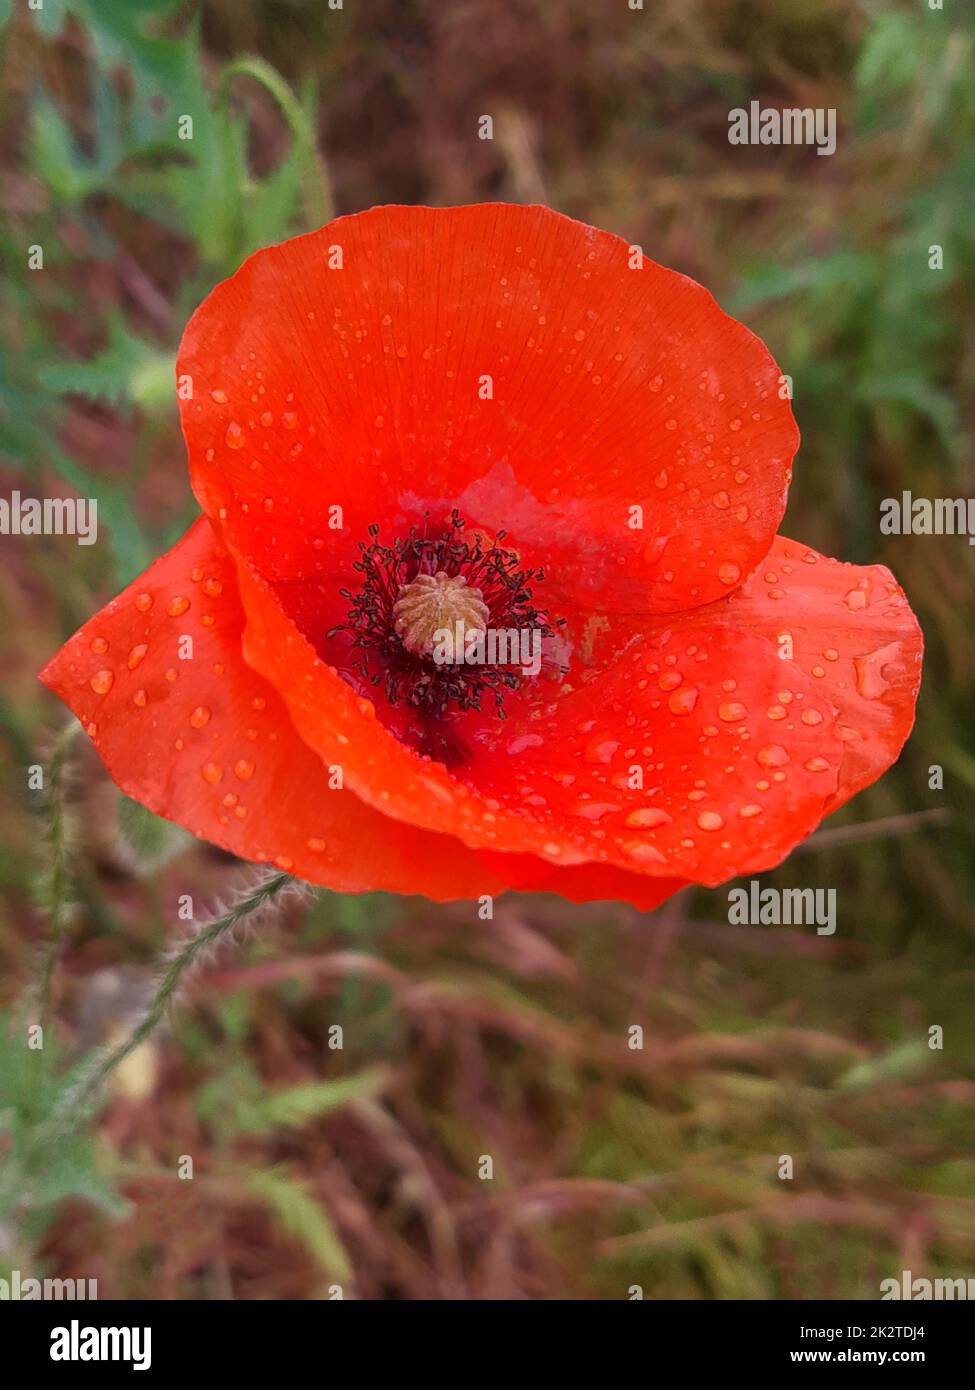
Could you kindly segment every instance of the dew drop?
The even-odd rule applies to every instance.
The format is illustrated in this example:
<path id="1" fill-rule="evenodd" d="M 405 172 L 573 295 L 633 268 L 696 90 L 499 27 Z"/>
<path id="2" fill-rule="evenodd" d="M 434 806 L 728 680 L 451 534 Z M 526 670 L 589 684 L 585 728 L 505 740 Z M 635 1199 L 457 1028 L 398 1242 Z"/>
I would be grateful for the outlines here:
<path id="1" fill-rule="evenodd" d="M 618 805 L 610 803 L 588 802 L 581 802 L 573 808 L 573 814 L 583 819 L 591 821 L 597 821 L 607 814 L 621 810 Z"/>
<path id="2" fill-rule="evenodd" d="M 865 656 L 854 658 L 857 690 L 866 699 L 879 699 L 889 688 L 890 682 L 883 674 L 883 668 L 894 661 L 900 652 L 901 644 L 895 641 Z"/>
<path id="3" fill-rule="evenodd" d="M 649 829 L 670 823 L 673 818 L 667 813 L 659 808 L 639 808 L 626 817 L 626 825 L 634 828 Z"/>
<path id="4" fill-rule="evenodd" d="M 527 749 L 540 746 L 544 743 L 544 739 L 540 736 L 536 734 L 525 734 L 517 737 L 510 741 L 506 750 L 509 756 L 516 756 Z"/>
<path id="5" fill-rule="evenodd" d="M 586 749 L 585 754 L 586 762 L 608 764 L 619 747 L 619 742 L 598 737 L 590 742 Z"/>
<path id="6" fill-rule="evenodd" d="M 665 856 L 653 846 L 643 841 L 630 841 L 623 845 L 624 852 L 635 862 L 649 864 L 666 864 Z"/>
<path id="7" fill-rule="evenodd" d="M 669 709 L 676 715 L 685 715 L 690 713 L 696 705 L 698 697 L 698 690 L 692 686 L 674 692 L 669 696 L 668 703 Z"/>
<path id="8" fill-rule="evenodd" d="M 756 759 L 762 767 L 777 767 L 783 765 L 789 761 L 789 755 L 786 749 L 779 745 L 772 744 L 761 748 L 756 755 Z"/>

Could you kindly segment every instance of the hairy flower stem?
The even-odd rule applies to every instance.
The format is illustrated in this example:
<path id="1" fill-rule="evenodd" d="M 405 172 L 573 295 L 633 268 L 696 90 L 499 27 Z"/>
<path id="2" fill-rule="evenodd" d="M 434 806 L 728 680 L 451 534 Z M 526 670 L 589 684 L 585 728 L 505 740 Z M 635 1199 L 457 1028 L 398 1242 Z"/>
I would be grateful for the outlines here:
<path id="1" fill-rule="evenodd" d="M 46 815 L 46 840 L 50 853 L 50 866 L 46 887 L 46 905 L 50 928 L 35 989 L 28 998 L 26 1023 L 41 1025 L 41 1047 L 29 1051 L 22 1102 L 26 1126 L 30 1128 L 37 1112 L 44 1083 L 50 1049 L 46 1047 L 53 977 L 62 944 L 67 904 L 67 865 L 66 820 L 64 808 L 64 777 L 70 754 L 81 725 L 73 718 L 58 736 L 49 762 L 45 801 Z"/>
<path id="2" fill-rule="evenodd" d="M 146 1040 L 161 1021 L 169 1003 L 189 972 L 203 954 L 245 918 L 262 908 L 294 881 L 287 873 L 277 873 L 265 877 L 253 888 L 244 892 L 230 908 L 203 925 L 164 965 L 155 994 L 126 1039 L 94 1058 L 92 1067 L 84 1072 L 78 1084 L 65 1098 L 65 1102 L 52 1117 L 49 1139 L 73 1132 L 87 1117 L 103 1085 L 112 1072 Z"/>
<path id="3" fill-rule="evenodd" d="M 42 1026 L 46 1026 L 50 1004 L 51 986 L 63 935 L 66 909 L 67 859 L 63 789 L 65 768 L 75 739 L 80 731 L 80 724 L 73 718 L 57 739 L 48 770 L 47 807 L 47 841 L 50 848 L 50 872 L 48 890 L 48 910 L 50 922 L 50 935 L 44 955 L 37 991 L 37 1017 Z"/>

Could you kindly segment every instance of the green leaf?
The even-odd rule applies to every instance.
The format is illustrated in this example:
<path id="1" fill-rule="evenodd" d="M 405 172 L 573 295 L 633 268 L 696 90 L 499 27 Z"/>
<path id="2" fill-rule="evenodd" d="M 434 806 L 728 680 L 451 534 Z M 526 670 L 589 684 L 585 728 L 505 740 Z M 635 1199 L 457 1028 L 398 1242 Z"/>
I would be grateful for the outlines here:
<path id="1" fill-rule="evenodd" d="M 352 1076 L 331 1081 L 306 1083 L 272 1093 L 261 1099 L 254 1108 L 254 1119 L 261 1127 L 276 1128 L 300 1127 L 354 1100 L 373 1097 L 387 1081 L 386 1070 L 377 1066 Z"/>
<path id="2" fill-rule="evenodd" d="M 931 1064 L 932 1054 L 924 1042 L 920 1040 L 911 1040 L 896 1045 L 881 1055 L 856 1064 L 841 1075 L 834 1084 L 836 1090 L 846 1094 L 863 1092 L 886 1083 L 899 1081 L 917 1074 Z"/>
<path id="3" fill-rule="evenodd" d="M 352 1272 L 350 1261 L 342 1242 L 324 1209 L 309 1192 L 307 1185 L 278 1169 L 253 1174 L 247 1180 L 247 1189 L 271 1207 L 284 1230 L 304 1243 L 326 1275 L 338 1281 L 350 1279 Z"/>
<path id="4" fill-rule="evenodd" d="M 179 827 L 157 816 L 140 804 L 119 793 L 118 804 L 118 826 L 122 839 L 142 867 L 146 869 L 156 869 L 175 857 L 187 847 L 192 837 Z"/>

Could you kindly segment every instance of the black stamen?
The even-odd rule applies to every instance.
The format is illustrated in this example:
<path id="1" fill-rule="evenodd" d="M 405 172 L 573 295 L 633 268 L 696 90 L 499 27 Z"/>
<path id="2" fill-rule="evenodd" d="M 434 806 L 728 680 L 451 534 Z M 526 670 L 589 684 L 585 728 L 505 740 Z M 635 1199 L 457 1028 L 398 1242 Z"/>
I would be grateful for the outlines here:
<path id="1" fill-rule="evenodd" d="M 437 538 L 418 534 L 415 527 L 389 545 L 379 543 L 380 526 L 369 525 L 370 543 L 358 542 L 360 557 L 352 567 L 364 577 L 359 591 L 339 590 L 351 605 L 346 622 L 328 631 L 329 638 L 343 631 L 352 636 L 353 666 L 373 688 L 383 683 L 389 703 L 413 705 L 426 729 L 453 709 L 481 711 L 482 696 L 493 696 L 497 715 L 504 719 L 504 691 L 516 689 L 522 680 L 521 666 L 494 664 L 436 664 L 430 658 L 409 653 L 395 629 L 393 609 L 401 590 L 421 575 L 442 573 L 466 578 L 468 585 L 478 590 L 489 611 L 489 628 L 537 629 L 542 637 L 551 637 L 565 622 L 561 618 L 552 625 L 544 611 L 533 606 L 531 583 L 543 580 L 541 569 L 518 569 L 517 554 L 498 545 L 506 533 L 502 530 L 487 549 L 479 535 L 471 543 L 463 537 L 466 522 L 454 508 L 448 528 Z M 437 745 L 432 736 L 423 741 Z"/>

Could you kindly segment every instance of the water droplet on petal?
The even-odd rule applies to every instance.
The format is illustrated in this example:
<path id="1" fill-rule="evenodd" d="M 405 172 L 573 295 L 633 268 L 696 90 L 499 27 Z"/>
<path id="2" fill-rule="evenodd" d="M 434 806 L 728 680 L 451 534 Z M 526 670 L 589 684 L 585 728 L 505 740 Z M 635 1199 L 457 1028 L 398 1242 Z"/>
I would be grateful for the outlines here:
<path id="1" fill-rule="evenodd" d="M 779 745 L 769 745 L 757 751 L 756 758 L 760 765 L 767 767 L 775 767 L 783 765 L 789 761 L 789 755 L 786 749 Z"/>
<path id="2" fill-rule="evenodd" d="M 176 596 L 169 601 L 166 607 L 166 611 L 169 616 L 174 617 L 180 616 L 187 611 L 190 606 L 190 600 L 184 596 Z"/>
<path id="3" fill-rule="evenodd" d="M 610 812 L 615 812 L 621 810 L 617 804 L 593 802 L 589 802 L 581 802 L 573 808 L 573 813 L 581 818 L 592 821 L 597 821 Z"/>
<path id="4" fill-rule="evenodd" d="M 639 863 L 652 864 L 666 864 L 665 856 L 653 846 L 643 841 L 630 841 L 623 845 L 624 852 L 633 860 Z"/>
<path id="5" fill-rule="evenodd" d="M 516 737 L 509 742 L 506 749 L 509 756 L 515 756 L 530 748 L 541 746 L 545 740 L 538 734 L 524 734 Z"/>
<path id="6" fill-rule="evenodd" d="M 619 747 L 619 741 L 609 740 L 598 736 L 590 742 L 586 749 L 585 754 L 586 761 L 593 763 L 609 763 L 613 755 Z"/>
<path id="7" fill-rule="evenodd" d="M 189 721 L 192 727 L 199 729 L 203 728 L 209 722 L 211 715 L 210 710 L 204 706 L 198 706 L 192 711 Z"/>
<path id="8" fill-rule="evenodd" d="M 883 674 L 883 668 L 897 659 L 901 649 L 901 644 L 895 641 L 865 656 L 854 658 L 857 690 L 865 699 L 879 699 L 889 688 L 890 682 Z"/>
<path id="9" fill-rule="evenodd" d="M 626 825 L 635 828 L 648 829 L 670 823 L 673 819 L 670 815 L 661 809 L 653 808 L 641 808 L 629 814 L 626 818 Z"/>
<path id="10" fill-rule="evenodd" d="M 692 686 L 674 692 L 669 696 L 668 703 L 669 709 L 676 715 L 685 715 L 690 713 L 696 705 L 698 697 L 698 690 Z"/>
<path id="11" fill-rule="evenodd" d="M 99 695 L 105 695 L 111 688 L 114 682 L 114 674 L 112 670 L 105 668 L 98 671 L 91 676 L 89 683 L 92 690 Z"/>

